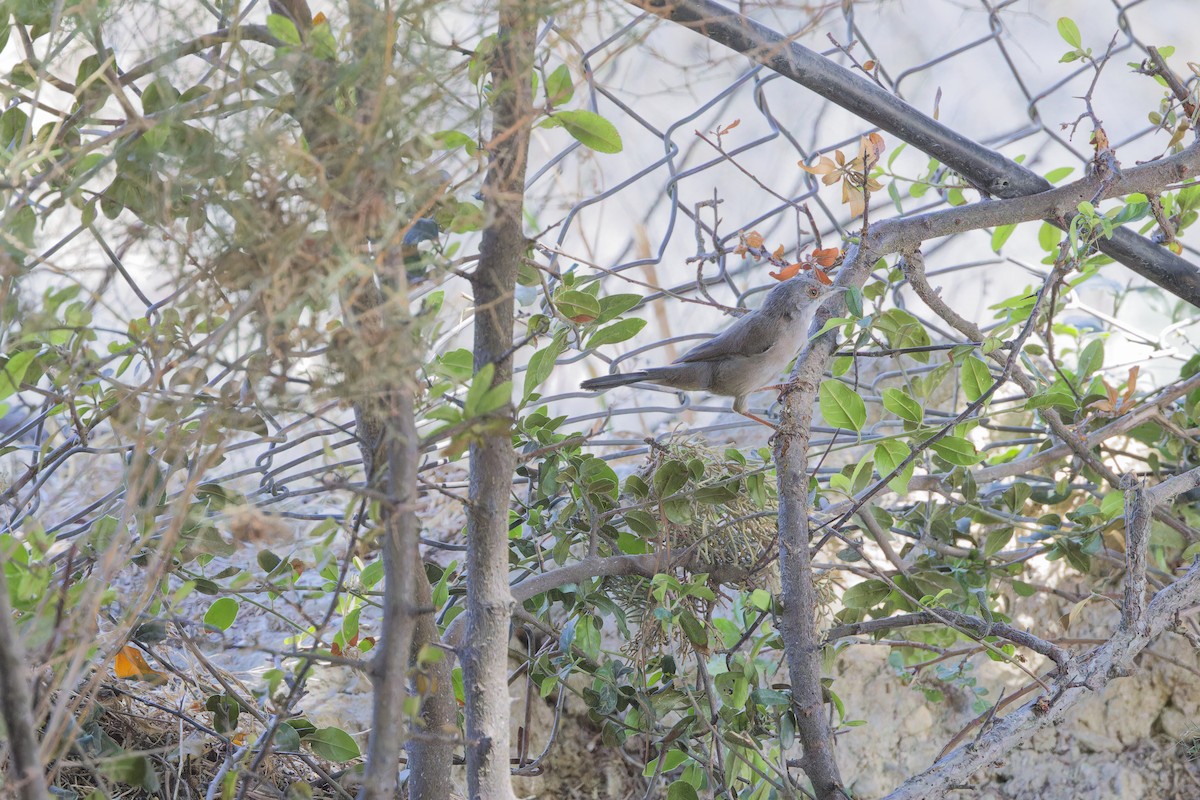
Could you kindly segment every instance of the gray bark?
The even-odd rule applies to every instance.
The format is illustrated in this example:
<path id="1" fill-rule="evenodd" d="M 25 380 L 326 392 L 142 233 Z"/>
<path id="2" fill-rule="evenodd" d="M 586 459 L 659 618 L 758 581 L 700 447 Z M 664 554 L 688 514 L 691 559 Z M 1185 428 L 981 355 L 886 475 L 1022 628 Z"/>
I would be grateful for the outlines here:
<path id="1" fill-rule="evenodd" d="M 459 653 L 463 669 L 466 710 L 466 751 L 469 797 L 487 800 L 508 800 L 513 797 L 510 774 L 510 700 L 507 679 L 507 658 L 513 598 L 509 588 L 508 508 L 516 459 L 508 427 L 479 437 L 470 447 L 467 572 L 466 640 Z M 491 363 L 495 366 L 494 383 L 511 380 L 515 287 L 518 267 L 528 247 L 522 228 L 523 195 L 532 115 L 531 80 L 536 19 L 536 7 L 521 0 L 504 0 L 500 5 L 500 21 L 492 79 L 495 88 L 491 159 L 484 187 L 485 210 L 490 221 L 483 233 L 479 266 L 472 277 L 475 308 L 474 364 L 476 371 Z M 514 409 L 508 404 L 499 413 L 510 417 Z"/>
<path id="2" fill-rule="evenodd" d="M 407 746 L 409 770 L 408 786 L 409 800 L 448 800 L 452 790 L 451 770 L 454 747 L 458 739 L 457 717 L 458 709 L 452 690 L 451 659 L 447 657 L 424 667 L 426 681 L 419 691 L 422 697 L 420 729 L 410 736 Z M 432 607 L 432 587 L 422 573 L 415 584 L 416 595 L 411 603 L 418 613 L 411 649 L 414 660 L 422 647 L 439 643 L 437 625 L 432 613 L 425 612 Z"/>
<path id="3" fill-rule="evenodd" d="M 9 602 L 9 591 L 4 572 L 0 568 L 0 707 L 6 727 L 10 762 L 7 790 L 20 800 L 45 800 L 47 793 L 39 752 L 39 747 L 32 707 L 32 693 L 28 678 L 29 672 L 27 659 L 13 620 L 13 612 Z"/>

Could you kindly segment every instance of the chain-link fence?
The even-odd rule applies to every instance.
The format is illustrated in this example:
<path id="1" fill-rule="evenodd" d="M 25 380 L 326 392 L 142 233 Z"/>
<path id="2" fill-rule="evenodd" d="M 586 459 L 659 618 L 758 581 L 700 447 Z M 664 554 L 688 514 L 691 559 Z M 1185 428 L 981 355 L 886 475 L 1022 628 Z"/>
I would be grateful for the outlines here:
<path id="1" fill-rule="evenodd" d="M 611 121 L 623 141 L 619 154 L 597 153 L 552 125 L 536 128 L 528 178 L 526 231 L 538 233 L 518 295 L 516 395 L 527 399 L 522 415 L 540 406 L 603 459 L 640 463 L 654 441 L 684 432 L 713 444 L 763 445 L 771 431 L 731 412 L 728 399 L 641 385 L 595 395 L 578 389 L 581 379 L 667 363 L 757 304 L 781 264 L 804 261 L 857 237 L 862 222 L 820 178 L 800 167 L 840 150 L 852 159 L 872 128 L 846 110 L 746 57 L 629 5 L 604 3 L 568 9 L 541 26 L 542 81 L 564 62 L 574 79 L 574 103 Z M 353 411 L 329 391 L 329 347 L 306 347 L 306 315 L 272 317 L 257 283 L 250 301 L 194 291 L 221 271 L 199 260 L 189 236 L 149 240 L 144 224 L 96 217 L 66 231 L 39 230 L 29 271 L 6 270 L 4 300 L 29 318 L 5 321 L 3 344 L 14 345 L 10 331 L 42 314 L 41 331 L 93 328 L 102 346 L 129 338 L 152 354 L 158 341 L 179 349 L 155 369 L 133 367 L 116 345 L 82 385 L 48 386 L 28 381 L 3 396 L 10 407 L 0 420 L 0 533 L 40 531 L 61 541 L 54 558 L 71 562 L 80 534 L 106 531 L 135 506 L 200 493 L 230 504 L 233 490 L 254 506 L 322 535 L 361 520 L 364 479 Z M 1166 154 L 1175 125 L 1168 90 L 1137 69 L 1154 45 L 1179 47 L 1177 71 L 1188 79 L 1189 33 L 1200 29 L 1200 6 L 1190 0 L 880 2 L 766 4 L 744 10 L 775 30 L 854 70 L 962 135 L 1059 182 L 1081 175 L 1093 158 L 1090 121 L 1078 122 L 1090 103 L 1123 165 Z M 885 387 L 928 381 L 923 419 L 941 425 L 957 417 L 969 395 L 951 361 L 965 340 L 925 306 L 891 262 L 878 264 L 863 316 L 911 321 L 922 333 L 888 338 L 881 327 L 844 322 L 858 337 L 842 346 L 833 372 L 867 404 L 865 423 L 853 432 L 819 421 L 809 451 L 822 479 L 842 471 L 851 455 L 898 437 L 903 421 L 883 411 Z M 1197 321 L 1189 305 L 1111 262 L 1072 293 L 1057 320 L 1060 351 L 1079 357 L 1090 333 L 1107 332 L 1105 371 L 1117 385 L 1139 366 L 1143 388 L 1170 376 L 1196 352 Z M 925 242 L 926 277 L 957 312 L 989 333 L 1010 321 L 995 304 L 1043 284 L 1052 267 L 1040 222 L 980 231 Z M 443 422 L 430 409 L 464 406 L 469 380 L 471 318 L 461 271 L 476 240 L 443 233 L 433 250 L 426 234 L 410 239 L 437 268 L 412 276 L 410 300 L 465 311 L 431 335 L 422 389 L 440 388 L 419 403 L 420 434 L 427 437 Z M 970 181 L 886 132 L 877 191 L 869 198 L 872 222 L 917 215 L 987 198 Z M 426 440 L 420 474 L 426 546 L 460 552 L 466 463 L 452 441 Z M 986 453 L 1026 459 L 1051 440 L 1045 427 L 1020 415 L 1025 398 L 1010 382 L 998 391 L 973 440 Z M 591 346 L 590 318 L 566 318 L 548 299 L 565 285 L 582 289 L 599 284 L 599 295 L 635 294 L 624 315 L 646 321 L 632 334 Z M 236 69 L 229 55 L 210 57 L 193 77 L 237 92 L 290 92 L 277 77 Z M 484 159 L 460 152 L 434 157 L 431 172 L 446 169 L 445 187 L 474 192 Z M 185 343 L 168 341 L 173 320 L 196 321 L 198 295 L 226 305 Z M 1074 17 L 1095 59 L 1059 60 L 1068 49 L 1055 25 L 1059 16 Z M 220 534 L 198 521 L 183 526 L 194 547 L 225 555 Z M 777 416 L 778 390 L 752 394 L 750 411 L 769 420 Z M 287 191 L 258 175 L 265 202 L 291 212 Z M 263 369 L 262 341 L 293 336 L 275 364 Z M 553 342 L 556 367 L 529 381 L 533 360 Z M 212 411 L 224 408 L 219 448 L 204 451 Z M 446 50 L 466 57 L 478 42 L 458 43 L 447 11 Z M 122 397 L 137 394 L 137 418 L 110 420 Z M 46 346 L 70 362 L 72 339 L 47 333 Z M 295 254 L 324 252 L 297 223 Z M 170 477 L 146 469 L 147 453 L 174 467 Z M 448 391 L 443 383 L 465 364 L 468 377 Z M 205 6 L 204 23 L 236 21 Z M 9 109 L 32 104 L 11 86 Z M 25 202 L 38 187 L 8 187 Z M 1185 242 L 1180 253 L 1194 263 L 1200 254 Z M 1013 510 L 1009 522 L 1037 525 Z M 1030 371 L 1058 368 L 1031 360 Z M 463 100 L 462 120 L 476 110 Z"/>
<path id="2" fill-rule="evenodd" d="M 741 235 L 754 230 L 791 261 L 815 245 L 807 207 L 826 246 L 837 245 L 856 225 L 836 196 L 796 165 L 837 149 L 853 151 L 867 129 L 851 115 L 763 67 L 630 7 L 609 4 L 578 18 L 551 20 L 541 33 L 586 79 L 587 104 L 614 123 L 624 139 L 624 151 L 616 156 L 594 154 L 556 130 L 537 137 L 528 185 L 532 227 L 544 230 L 536 256 L 549 271 L 602 280 L 604 291 L 645 295 L 635 312 L 650 322 L 632 342 L 585 353 L 568 348 L 540 401 L 571 414 L 567 426 L 604 427 L 591 443 L 631 455 L 644 452 L 643 437 L 683 419 L 688 430 L 722 437 L 751 423 L 728 414 L 722 399 L 665 390 L 616 390 L 594 405 L 573 387 L 583 376 L 668 362 L 693 343 L 728 324 L 730 309 L 751 306 L 770 282 L 770 266 L 735 253 Z M 930 3 L 869 3 L 806 5 L 770 10 L 780 29 L 845 64 L 872 62 L 878 83 L 956 130 L 1041 172 L 1079 170 L 1090 158 L 1086 134 L 1072 131 L 1093 71 L 1086 63 L 1059 64 L 1054 18 L 1077 11 L 1088 45 L 1099 54 L 1114 42 L 1094 105 L 1125 164 L 1162 154 L 1169 134 L 1148 120 L 1157 91 L 1125 65 L 1145 59 L 1147 42 L 1169 43 L 1198 12 L 1187 2 L 1114 2 L 1106 15 L 1087 3 Z M 258 482 L 248 497 L 296 519 L 320 519 L 335 511 L 328 475 L 351 476 L 357 459 L 352 423 L 344 410 L 331 406 L 276 416 L 260 405 L 270 436 L 234 445 L 238 469 L 210 476 L 213 482 Z M 36 515 L 49 532 L 69 539 L 124 500 L 119 485 L 43 516 L 47 486 L 74 487 L 88 475 L 113 475 L 114 449 L 47 427 L 54 398 L 27 397 L 4 421 L 9 479 L 37 468 L 5 489 L 9 529 Z M 1189 313 L 1122 269 L 1112 265 L 1074 301 L 1068 318 L 1078 325 L 1110 328 L 1127 343 L 1122 361 L 1137 364 L 1188 355 L 1193 330 Z M 986 320 L 988 304 L 1044 274 L 1031 223 L 995 253 L 991 230 L 944 239 L 928 245 L 929 277 L 967 317 Z M 889 138 L 884 158 L 890 192 L 871 198 L 874 219 L 920 213 L 979 196 L 937 163 Z M 94 227 L 46 248 L 44 263 L 76 235 L 94 241 L 83 250 L 110 263 L 91 306 L 136 295 L 150 319 L 173 302 L 146 270 L 123 264 L 146 262 L 137 230 L 101 232 Z M 890 302 L 919 316 L 931 332 L 955 340 L 898 282 L 889 288 Z M 879 400 L 871 385 L 892 375 L 887 358 L 871 360 L 864 397 Z M 1033 446 L 1032 431 L 1017 431 L 1012 441 L 996 437 L 990 447 Z M 466 324 L 442 337 L 439 348 L 461 345 Z M 754 395 L 755 411 L 768 414 L 774 394 Z M 531 290 L 521 314 L 541 313 Z M 836 431 L 823 427 L 816 454 Z M 932 417 L 951 414 L 950 406 L 926 410 Z M 65 266 L 56 282 L 81 274 Z M 54 478 L 70 464 L 71 482 Z M 740 124 L 720 138 L 715 132 L 736 121 Z M 1133 296 L 1111 300 L 1129 286 Z"/>

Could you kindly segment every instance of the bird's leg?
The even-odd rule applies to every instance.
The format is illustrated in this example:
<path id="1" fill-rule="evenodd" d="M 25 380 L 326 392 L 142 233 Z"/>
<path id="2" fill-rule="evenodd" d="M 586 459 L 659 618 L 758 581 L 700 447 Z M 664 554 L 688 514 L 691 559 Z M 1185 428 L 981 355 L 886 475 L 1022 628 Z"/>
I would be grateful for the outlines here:
<path id="1" fill-rule="evenodd" d="M 766 426 L 778 432 L 779 430 L 777 425 L 758 416 L 746 411 L 736 411 L 741 415 L 749 419 Z"/>
<path id="2" fill-rule="evenodd" d="M 778 432 L 778 427 L 772 423 L 758 416 L 751 413 L 746 409 L 747 399 L 745 395 L 735 397 L 732 407 L 735 412 L 747 418 L 773 429 Z"/>

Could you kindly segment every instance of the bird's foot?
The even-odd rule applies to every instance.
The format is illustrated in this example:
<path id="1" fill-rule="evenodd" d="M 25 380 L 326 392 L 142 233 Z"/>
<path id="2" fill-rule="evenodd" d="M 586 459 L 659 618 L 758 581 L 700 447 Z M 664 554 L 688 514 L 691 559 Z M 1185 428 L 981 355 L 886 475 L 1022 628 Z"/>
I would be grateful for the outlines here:
<path id="1" fill-rule="evenodd" d="M 781 397 L 781 399 L 794 392 L 801 391 L 811 393 L 814 387 L 807 381 L 796 380 L 771 385 L 763 387 L 763 391 L 768 390 L 777 392 Z"/>
<path id="2" fill-rule="evenodd" d="M 747 418 L 770 428 L 777 432 L 780 430 L 775 424 L 747 411 L 740 411 L 739 409 L 738 413 Z"/>

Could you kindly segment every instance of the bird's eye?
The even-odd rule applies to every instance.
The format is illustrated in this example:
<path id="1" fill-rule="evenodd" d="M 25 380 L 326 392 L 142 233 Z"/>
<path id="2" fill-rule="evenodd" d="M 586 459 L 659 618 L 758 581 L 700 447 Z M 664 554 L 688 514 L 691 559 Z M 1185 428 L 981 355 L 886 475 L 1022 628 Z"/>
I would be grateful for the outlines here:
<path id="1" fill-rule="evenodd" d="M 816 298 L 819 294 L 819 290 L 815 287 L 810 287 L 808 290 L 808 295 L 813 298 Z"/>

